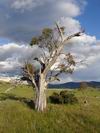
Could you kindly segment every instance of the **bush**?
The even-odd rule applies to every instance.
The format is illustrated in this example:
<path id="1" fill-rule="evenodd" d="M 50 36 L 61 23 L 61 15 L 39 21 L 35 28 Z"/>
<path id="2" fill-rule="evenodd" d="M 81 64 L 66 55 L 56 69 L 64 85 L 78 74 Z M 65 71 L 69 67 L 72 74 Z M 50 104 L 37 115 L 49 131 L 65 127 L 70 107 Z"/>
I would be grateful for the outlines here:
<path id="1" fill-rule="evenodd" d="M 78 102 L 77 98 L 73 95 L 75 94 L 68 94 L 64 96 L 64 103 L 66 103 L 69 104 L 67 103 L 73 104 Z"/>
<path id="2" fill-rule="evenodd" d="M 55 92 L 49 97 L 49 101 L 52 103 L 59 104 L 73 104 L 78 102 L 78 100 L 75 96 L 74 94 L 70 93 L 67 91 L 61 91 L 60 94 L 59 94 Z"/>
<path id="3" fill-rule="evenodd" d="M 52 94 L 53 95 L 49 97 L 49 101 L 52 103 L 56 103 L 54 104 L 59 103 L 59 94 L 55 92 Z"/>
<path id="4" fill-rule="evenodd" d="M 68 91 L 66 90 L 65 91 L 61 91 L 60 94 L 60 95 L 64 97 L 64 96 L 68 94 Z"/>

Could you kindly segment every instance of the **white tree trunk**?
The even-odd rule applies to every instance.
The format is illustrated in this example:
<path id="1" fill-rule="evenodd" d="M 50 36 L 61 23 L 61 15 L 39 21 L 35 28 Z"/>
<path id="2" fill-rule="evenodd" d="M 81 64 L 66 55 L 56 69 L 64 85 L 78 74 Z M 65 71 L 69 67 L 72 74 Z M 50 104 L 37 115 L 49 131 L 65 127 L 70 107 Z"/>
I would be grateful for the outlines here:
<path id="1" fill-rule="evenodd" d="M 37 111 L 44 111 L 46 108 L 47 101 L 46 98 L 46 83 L 44 78 L 42 74 L 41 73 L 40 79 L 39 86 L 36 90 L 36 95 L 35 108 Z"/>

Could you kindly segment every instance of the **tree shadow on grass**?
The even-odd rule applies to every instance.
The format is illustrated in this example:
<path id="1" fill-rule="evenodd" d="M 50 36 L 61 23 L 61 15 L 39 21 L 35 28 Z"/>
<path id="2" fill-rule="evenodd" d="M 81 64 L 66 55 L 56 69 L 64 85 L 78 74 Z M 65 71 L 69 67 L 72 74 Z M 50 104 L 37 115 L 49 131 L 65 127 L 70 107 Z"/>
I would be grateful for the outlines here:
<path id="1" fill-rule="evenodd" d="M 34 101 L 28 98 L 22 97 L 17 96 L 13 94 L 1 93 L 0 94 L 0 101 L 4 101 L 8 99 L 12 100 L 19 101 L 22 103 L 24 103 L 31 109 L 35 109 L 35 105 Z"/>

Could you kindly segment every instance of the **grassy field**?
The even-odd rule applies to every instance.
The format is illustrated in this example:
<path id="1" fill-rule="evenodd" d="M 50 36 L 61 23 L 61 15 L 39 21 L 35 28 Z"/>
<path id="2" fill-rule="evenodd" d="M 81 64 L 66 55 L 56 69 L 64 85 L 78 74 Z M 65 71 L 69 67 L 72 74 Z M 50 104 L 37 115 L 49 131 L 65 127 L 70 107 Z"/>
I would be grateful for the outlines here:
<path id="1" fill-rule="evenodd" d="M 12 90 L 8 91 L 10 92 L 5 93 L 6 90 L 11 87 L 11 85 L 6 83 L 0 83 L 0 133 L 100 133 L 100 90 L 94 89 L 89 89 L 82 91 L 77 90 L 73 90 L 70 92 L 75 94 L 79 101 L 79 103 L 78 104 L 70 105 L 62 105 L 52 104 L 48 103 L 48 106 L 46 111 L 42 113 L 41 112 L 37 112 L 32 108 L 31 101 L 34 97 L 34 92 L 30 86 L 21 85 Z M 47 92 L 47 96 L 51 95 L 53 91 L 62 91 L 60 90 L 48 90 Z M 85 103 L 83 102 L 88 101 Z"/>

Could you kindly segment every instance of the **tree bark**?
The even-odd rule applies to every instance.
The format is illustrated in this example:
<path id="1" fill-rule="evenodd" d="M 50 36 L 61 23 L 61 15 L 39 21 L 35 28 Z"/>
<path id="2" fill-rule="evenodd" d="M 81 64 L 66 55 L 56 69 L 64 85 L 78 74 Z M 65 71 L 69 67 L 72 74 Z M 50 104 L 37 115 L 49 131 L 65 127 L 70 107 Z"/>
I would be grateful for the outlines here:
<path id="1" fill-rule="evenodd" d="M 46 96 L 46 84 L 44 76 L 41 74 L 40 77 L 39 85 L 36 90 L 36 95 L 35 108 L 37 111 L 44 111 L 46 108 L 47 103 Z"/>

